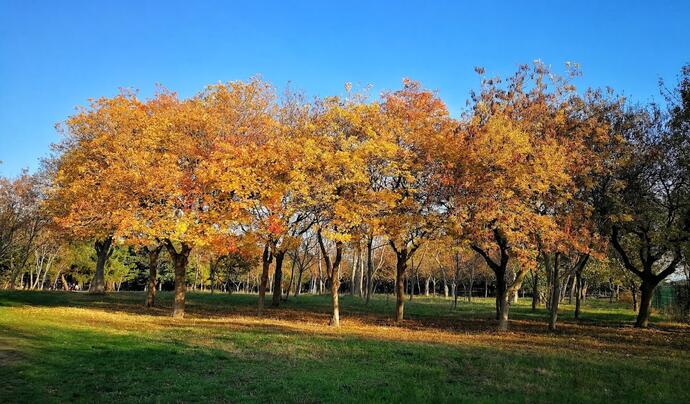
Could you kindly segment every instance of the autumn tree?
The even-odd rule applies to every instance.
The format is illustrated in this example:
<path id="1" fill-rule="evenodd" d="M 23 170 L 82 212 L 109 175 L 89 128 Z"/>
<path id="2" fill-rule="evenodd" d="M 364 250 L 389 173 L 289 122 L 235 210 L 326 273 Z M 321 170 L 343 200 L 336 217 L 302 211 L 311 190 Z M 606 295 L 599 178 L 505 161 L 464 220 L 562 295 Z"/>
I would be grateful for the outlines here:
<path id="1" fill-rule="evenodd" d="M 558 252 L 564 236 L 558 224 L 555 210 L 566 204 L 572 194 L 573 180 L 572 168 L 581 162 L 571 154 L 573 147 L 563 139 L 575 138 L 569 125 L 572 117 L 569 101 L 574 89 L 567 81 L 551 74 L 545 66 L 538 62 L 531 66 L 522 66 L 515 74 L 504 81 L 499 78 L 483 78 L 481 92 L 472 95 L 472 112 L 464 121 L 454 147 L 450 150 L 448 167 L 453 179 L 453 191 L 450 198 L 453 214 L 454 227 L 484 259 L 496 276 L 496 314 L 499 330 L 508 329 L 509 297 L 518 291 L 527 273 L 535 267 L 538 251 Z M 516 271 L 511 280 L 506 277 L 510 259 L 516 260 Z"/>
<path id="2" fill-rule="evenodd" d="M 425 239 L 431 238 L 440 229 L 444 210 L 442 206 L 443 196 L 441 189 L 441 162 L 436 158 L 438 150 L 444 147 L 456 125 L 449 115 L 446 106 L 435 93 L 424 89 L 416 82 L 405 80 L 402 90 L 384 94 L 381 104 L 384 121 L 378 135 L 394 148 L 393 153 L 378 168 L 376 190 L 385 203 L 380 220 L 381 226 L 396 257 L 396 321 L 401 322 L 404 316 L 404 281 L 409 261 L 419 249 Z"/>
<path id="3" fill-rule="evenodd" d="M 652 106 L 651 110 L 639 110 L 627 117 L 631 121 L 623 134 L 626 138 L 624 159 L 620 160 L 616 177 L 608 189 L 607 207 L 611 209 L 610 240 L 613 248 L 627 270 L 640 278 L 640 305 L 635 327 L 648 327 L 652 296 L 658 284 L 676 271 L 685 261 L 683 251 L 688 242 L 690 227 L 688 212 L 688 187 L 690 182 L 687 169 L 683 167 L 683 156 L 687 155 L 687 131 L 678 133 L 658 109 Z M 681 94 L 690 90 L 681 83 L 677 91 Z"/>
<path id="4" fill-rule="evenodd" d="M 343 258 L 344 244 L 354 238 L 374 204 L 370 203 L 373 196 L 370 191 L 366 162 L 373 152 L 372 143 L 378 140 L 373 135 L 379 106 L 374 104 L 365 104 L 358 95 L 345 99 L 333 97 L 322 100 L 316 104 L 307 136 L 304 140 L 302 160 L 297 164 L 302 165 L 300 172 L 310 173 L 302 178 L 305 189 L 304 209 L 312 215 L 317 226 L 316 236 L 325 264 L 331 290 L 332 306 L 332 316 L 330 325 L 339 327 L 339 304 L 340 268 Z M 335 249 L 335 257 L 331 258 L 325 239 L 331 239 Z"/>
<path id="5" fill-rule="evenodd" d="M 53 163 L 55 170 L 49 203 L 55 224 L 78 240 L 92 240 L 97 257 L 95 274 L 89 289 L 94 293 L 105 293 L 104 273 L 106 262 L 112 253 L 115 234 L 122 225 L 123 211 L 132 198 L 128 182 L 121 181 L 123 173 L 136 174 L 129 170 L 122 171 L 132 156 L 129 139 L 142 134 L 147 118 L 146 110 L 134 93 L 123 92 L 112 98 L 102 98 L 92 101 L 89 107 L 81 109 L 58 127 L 64 134 L 64 140 L 55 146 L 57 154 Z"/>

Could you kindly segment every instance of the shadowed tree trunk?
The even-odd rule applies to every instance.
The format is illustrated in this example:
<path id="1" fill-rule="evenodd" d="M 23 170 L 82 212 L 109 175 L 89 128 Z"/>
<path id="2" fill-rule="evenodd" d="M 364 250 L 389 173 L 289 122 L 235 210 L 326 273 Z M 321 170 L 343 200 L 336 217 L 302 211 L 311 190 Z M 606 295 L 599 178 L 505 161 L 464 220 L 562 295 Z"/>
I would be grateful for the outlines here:
<path id="1" fill-rule="evenodd" d="M 397 259 L 396 262 L 396 322 L 402 322 L 404 315 L 404 303 L 405 275 L 407 267 L 408 253 L 407 248 L 403 248 L 396 252 Z"/>
<path id="2" fill-rule="evenodd" d="M 551 332 L 556 330 L 556 325 L 558 309 L 560 301 L 560 283 L 559 279 L 560 259 L 560 254 L 555 252 L 553 260 L 553 266 L 551 269 L 553 284 L 548 328 Z M 550 266 L 551 254 L 545 254 L 544 256 L 547 267 Z"/>
<path id="3" fill-rule="evenodd" d="M 175 290 L 173 312 L 173 317 L 178 318 L 184 317 L 185 311 L 186 277 L 186 267 L 191 249 L 187 243 L 181 243 L 179 253 L 173 244 L 170 240 L 166 240 L 165 244 L 169 254 L 173 262 L 175 281 Z"/>
<path id="4" fill-rule="evenodd" d="M 272 306 L 279 307 L 282 294 L 282 265 L 285 255 L 285 251 L 278 250 L 274 253 L 275 259 L 275 271 L 273 281 L 273 287 Z"/>
<path id="5" fill-rule="evenodd" d="M 97 257 L 96 270 L 94 277 L 90 285 L 89 290 L 90 293 L 101 294 L 105 293 L 105 266 L 108 259 L 111 255 L 113 251 L 112 244 L 112 236 L 109 236 L 101 240 L 96 240 L 93 247 L 95 248 Z"/>
<path id="6" fill-rule="evenodd" d="M 537 308 L 539 302 L 538 285 L 538 270 L 533 271 L 532 282 L 532 303 L 531 308 L 532 312 L 535 312 Z"/>
<path id="7" fill-rule="evenodd" d="M 258 314 L 261 315 L 265 306 L 265 298 L 266 290 L 268 282 L 270 265 L 272 261 L 273 257 L 270 248 L 270 243 L 266 242 L 264 250 L 262 257 L 262 270 L 259 287 Z"/>
<path id="8" fill-rule="evenodd" d="M 146 307 L 153 307 L 155 303 L 155 299 L 157 282 L 157 275 L 158 261 L 160 253 L 163 247 L 163 244 L 160 244 L 152 249 L 147 248 L 148 255 L 149 261 L 149 278 L 148 282 L 147 291 Z"/>
<path id="9" fill-rule="evenodd" d="M 579 320 L 580 316 L 581 308 L 582 295 L 584 291 L 583 286 L 582 271 L 577 271 L 575 279 L 576 288 L 575 299 L 575 307 L 574 318 Z"/>
<path id="10" fill-rule="evenodd" d="M 653 279 L 646 281 L 643 278 L 640 288 L 641 295 L 638 316 L 636 320 L 635 327 L 642 328 L 648 327 L 648 323 L 653 295 L 655 289 L 659 282 L 657 282 Z"/>
<path id="11" fill-rule="evenodd" d="M 367 264 L 366 287 L 366 300 L 365 305 L 369 303 L 371 297 L 373 286 L 373 266 L 374 268 L 373 259 L 373 236 L 370 234 L 367 238 L 367 259 L 366 266 Z"/>

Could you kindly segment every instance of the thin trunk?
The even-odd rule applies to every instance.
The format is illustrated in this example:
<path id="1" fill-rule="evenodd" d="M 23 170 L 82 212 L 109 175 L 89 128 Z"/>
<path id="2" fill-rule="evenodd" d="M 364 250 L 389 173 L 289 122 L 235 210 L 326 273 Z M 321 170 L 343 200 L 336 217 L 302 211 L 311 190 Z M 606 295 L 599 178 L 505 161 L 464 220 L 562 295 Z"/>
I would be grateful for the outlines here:
<path id="1" fill-rule="evenodd" d="M 582 271 L 577 271 L 575 279 L 576 290 L 575 297 L 575 307 L 574 318 L 579 320 L 581 309 L 581 304 L 583 296 L 583 286 Z"/>
<path id="2" fill-rule="evenodd" d="M 371 297 L 373 286 L 373 251 L 373 236 L 369 235 L 367 238 L 367 260 L 366 291 L 366 300 L 365 304 L 368 305 Z"/>
<path id="3" fill-rule="evenodd" d="M 538 270 L 533 271 L 532 282 L 532 312 L 535 312 L 537 308 L 539 300 L 538 287 Z"/>
<path id="4" fill-rule="evenodd" d="M 295 264 L 297 253 L 299 252 L 295 253 L 295 257 L 292 259 L 291 268 L 290 282 L 286 291 L 285 301 L 286 300 L 287 301 L 289 297 L 292 286 L 294 282 L 294 271 L 296 263 Z"/>
<path id="5" fill-rule="evenodd" d="M 404 277 L 407 269 L 408 251 L 406 247 L 405 247 L 396 252 L 396 259 L 397 257 L 396 266 L 396 322 L 402 322 L 404 315 Z"/>
<path id="6" fill-rule="evenodd" d="M 552 270 L 553 274 L 553 292 L 551 300 L 551 305 L 549 323 L 548 328 L 551 332 L 556 330 L 556 325 L 558 312 L 558 308 L 560 299 L 560 283 L 558 277 L 559 277 L 560 261 L 559 263 L 560 253 L 555 253 Z M 546 255 L 545 260 L 550 260 L 550 256 Z"/>
<path id="7" fill-rule="evenodd" d="M 273 287 L 272 306 L 277 307 L 281 304 L 280 303 L 282 292 L 282 265 L 285 253 L 285 251 L 277 251 L 274 253 L 275 259 L 275 269 L 273 283 Z"/>
<path id="8" fill-rule="evenodd" d="M 262 257 L 262 270 L 259 288 L 258 310 L 258 314 L 261 315 L 265 306 L 265 297 L 269 274 L 270 265 L 273 258 L 273 254 L 271 253 L 270 246 L 269 242 L 266 242 L 264 250 Z"/>

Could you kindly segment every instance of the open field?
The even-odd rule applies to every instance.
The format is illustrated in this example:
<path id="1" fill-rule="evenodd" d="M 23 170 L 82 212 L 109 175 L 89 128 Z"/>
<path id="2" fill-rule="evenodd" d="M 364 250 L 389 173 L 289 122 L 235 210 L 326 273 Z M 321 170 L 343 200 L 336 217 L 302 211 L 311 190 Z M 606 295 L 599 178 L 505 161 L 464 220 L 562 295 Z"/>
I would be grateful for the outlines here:
<path id="1" fill-rule="evenodd" d="M 0 292 L 0 402 L 25 402 L 250 401 L 311 402 L 355 401 L 496 402 L 690 402 L 690 328 L 655 317 L 652 330 L 633 329 L 634 314 L 623 305 L 590 300 L 583 311 L 584 320 L 578 324 L 571 321 L 571 307 L 564 303 L 560 328 L 556 334 L 547 334 L 544 308 L 532 314 L 526 299 L 511 310 L 511 331 L 500 335 L 494 332 L 492 299 L 477 299 L 471 304 L 460 302 L 457 310 L 450 310 L 450 300 L 417 297 L 405 307 L 409 319 L 401 326 L 394 326 L 390 319 L 395 300 L 380 295 L 368 308 L 351 296 L 342 298 L 342 329 L 327 328 L 329 301 L 328 296 L 301 296 L 267 312 L 261 319 L 255 315 L 255 295 L 188 294 L 188 315 L 183 321 L 170 318 L 171 294 L 161 293 L 160 308 L 149 310 L 142 307 L 143 293 L 120 293 L 97 297 L 82 293 Z"/>

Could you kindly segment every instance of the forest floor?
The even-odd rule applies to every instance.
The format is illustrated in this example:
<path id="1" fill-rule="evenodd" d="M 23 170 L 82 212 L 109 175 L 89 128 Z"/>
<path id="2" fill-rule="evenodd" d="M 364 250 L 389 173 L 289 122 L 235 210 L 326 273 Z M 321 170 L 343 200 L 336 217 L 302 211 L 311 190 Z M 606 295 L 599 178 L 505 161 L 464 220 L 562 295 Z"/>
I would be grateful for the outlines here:
<path id="1" fill-rule="evenodd" d="M 265 312 L 263 317 L 256 316 L 257 295 L 188 293 L 186 318 L 179 320 L 170 317 L 172 294 L 159 293 L 159 308 L 145 309 L 143 292 L 123 292 L 94 297 L 85 293 L 0 291 L 0 402 L 455 402 L 690 402 L 690 327 L 655 316 L 650 330 L 632 329 L 634 314 L 626 305 L 590 299 L 583 308 L 582 321 L 573 321 L 571 305 L 563 304 L 557 333 L 546 332 L 546 312 L 543 307 L 532 313 L 526 298 L 511 308 L 511 331 L 496 334 L 492 299 L 474 299 L 472 303 L 461 301 L 453 310 L 448 299 L 416 296 L 405 306 L 406 321 L 400 326 L 390 321 L 394 308 L 393 296 L 377 296 L 367 307 L 358 297 L 342 297 L 341 329 L 328 328 L 330 297 L 301 295 Z"/>

